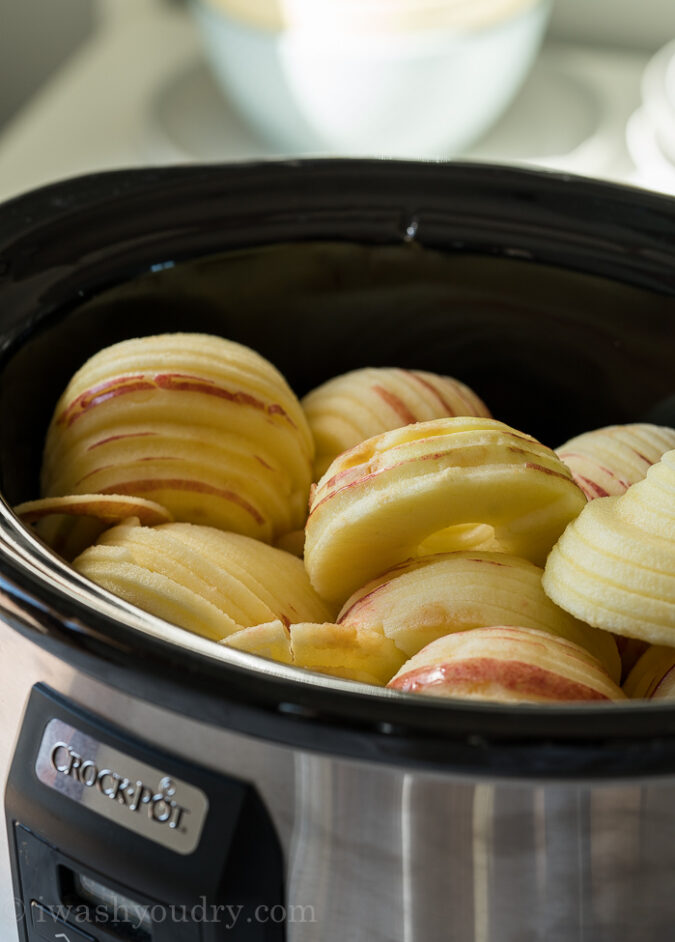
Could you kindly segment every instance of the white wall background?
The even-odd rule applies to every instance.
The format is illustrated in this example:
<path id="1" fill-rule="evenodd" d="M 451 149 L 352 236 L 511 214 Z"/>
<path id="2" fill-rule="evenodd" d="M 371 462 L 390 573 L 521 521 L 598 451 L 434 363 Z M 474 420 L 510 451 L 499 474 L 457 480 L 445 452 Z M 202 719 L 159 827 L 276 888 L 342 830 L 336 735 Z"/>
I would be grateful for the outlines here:
<path id="1" fill-rule="evenodd" d="M 656 49 L 675 37 L 675 0 L 556 0 L 551 25 L 551 35 L 556 38 L 582 40 L 592 44 L 605 44 L 635 48 Z"/>
<path id="2" fill-rule="evenodd" d="M 7 121 L 21 105 L 88 34 L 92 27 L 95 14 L 94 0 L 0 0 L 0 125 Z"/>

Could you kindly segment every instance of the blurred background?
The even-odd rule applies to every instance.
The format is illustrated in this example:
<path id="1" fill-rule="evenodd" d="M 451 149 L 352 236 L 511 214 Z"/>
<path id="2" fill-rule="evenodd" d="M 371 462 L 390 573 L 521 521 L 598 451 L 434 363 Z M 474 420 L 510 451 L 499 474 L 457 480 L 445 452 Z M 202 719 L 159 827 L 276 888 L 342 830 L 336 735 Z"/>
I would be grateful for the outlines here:
<path id="1" fill-rule="evenodd" d="M 0 0 L 0 200 L 51 180 L 95 170 L 142 165 L 329 154 L 476 159 L 532 165 L 625 181 L 675 195 L 675 0 L 194 0 Z"/>

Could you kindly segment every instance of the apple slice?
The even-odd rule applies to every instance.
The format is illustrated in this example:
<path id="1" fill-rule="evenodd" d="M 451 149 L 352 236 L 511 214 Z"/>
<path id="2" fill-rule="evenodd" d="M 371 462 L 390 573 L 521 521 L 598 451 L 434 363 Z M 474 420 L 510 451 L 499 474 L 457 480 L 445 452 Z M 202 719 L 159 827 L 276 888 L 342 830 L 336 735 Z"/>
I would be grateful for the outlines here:
<path id="1" fill-rule="evenodd" d="M 491 418 L 455 417 L 414 424 L 372 438 L 337 457 L 313 490 L 306 527 L 305 562 L 313 585 L 322 596 L 339 604 L 370 579 L 398 563 L 424 553 L 432 535 L 442 532 L 444 550 L 466 549 L 473 526 L 477 546 L 485 543 L 485 524 L 492 528 L 497 549 L 542 564 L 556 539 L 586 503 L 585 496 L 572 479 L 571 472 L 554 453 L 531 437 Z"/>
<path id="2" fill-rule="evenodd" d="M 94 543 L 104 530 L 129 518 L 133 518 L 146 527 L 173 521 L 172 515 L 166 508 L 152 501 L 123 495 L 82 494 L 38 499 L 22 503 L 14 507 L 14 512 L 27 524 L 32 525 L 40 538 L 65 559 L 71 561 L 87 547 Z"/>
<path id="3" fill-rule="evenodd" d="M 386 683 L 402 665 L 404 656 L 394 643 L 381 632 L 369 628 L 327 623 L 322 624 L 298 623 L 290 626 L 294 663 L 305 668 L 337 676 L 361 679 L 364 672 L 377 679 L 380 684 Z"/>
<path id="4" fill-rule="evenodd" d="M 300 403 L 279 372 L 266 360 L 248 348 L 222 338 L 198 334 L 168 334 L 125 341 L 98 352 L 76 373 L 57 404 L 48 432 L 42 471 L 43 496 L 57 496 L 90 492 L 123 494 L 151 499 L 167 507 L 175 519 L 220 527 L 273 543 L 281 534 L 304 527 L 314 448 L 313 440 Z"/>
<path id="5" fill-rule="evenodd" d="M 619 682 L 621 667 L 615 640 L 609 633 L 595 629 L 575 619 L 548 599 L 541 586 L 542 569 L 526 560 L 504 554 L 485 552 L 462 552 L 424 557 L 402 563 L 366 584 L 347 601 L 338 616 L 338 624 L 369 628 L 382 632 L 409 658 L 437 638 L 474 628 L 506 624 L 515 624 L 565 638 L 582 646 L 601 661 L 612 678 Z"/>
<path id="6" fill-rule="evenodd" d="M 271 660 L 290 665 L 294 664 L 291 644 L 290 627 L 278 619 L 273 621 L 241 629 L 223 639 L 220 643 L 226 646 L 262 657 Z"/>
<path id="7" fill-rule="evenodd" d="M 386 684 L 406 659 L 393 642 L 378 631 L 360 627 L 338 625 L 333 623 L 297 623 L 287 626 L 278 621 L 241 630 L 223 640 L 223 644 L 264 657 L 324 674 L 381 685 Z"/>
<path id="8" fill-rule="evenodd" d="M 653 645 L 648 648 L 636 662 L 624 684 L 624 691 L 630 699 L 675 700 L 675 648 L 659 645 Z"/>
<path id="9" fill-rule="evenodd" d="M 675 429 L 646 423 L 612 425 L 582 434 L 570 440 L 555 450 L 571 471 L 575 480 L 590 500 L 600 497 L 621 495 L 630 486 L 644 478 L 649 468 L 660 459 L 665 452 L 675 448 Z"/>
<path id="10" fill-rule="evenodd" d="M 448 698 L 474 699 L 503 702 L 557 703 L 575 701 L 609 701 L 626 699 L 622 689 L 612 681 L 598 661 L 580 646 L 568 640 L 536 630 L 517 626 L 495 626 L 476 629 L 440 638 L 428 645 L 403 665 L 388 686 L 399 691 Z"/>
<path id="11" fill-rule="evenodd" d="M 557 605 L 590 624 L 614 633 L 658 645 L 675 645 L 675 449 L 664 454 L 660 461 L 650 467 L 645 478 L 634 484 L 620 496 L 599 498 L 589 502 L 582 512 L 567 528 L 547 559 L 543 581 L 544 590 Z"/>
<path id="12" fill-rule="evenodd" d="M 226 613 L 204 597 L 179 581 L 160 572 L 156 572 L 134 562 L 133 555 L 123 547 L 101 547 L 97 545 L 86 549 L 73 563 L 75 569 L 95 583 L 129 603 L 165 621 L 206 638 L 217 641 L 242 627 Z"/>
<path id="13" fill-rule="evenodd" d="M 308 393 L 301 401 L 316 444 L 314 475 L 317 480 L 340 453 L 375 435 L 412 423 L 457 415 L 489 416 L 490 412 L 480 398 L 467 386 L 456 379 L 423 371 L 373 367 L 359 369 L 337 376 Z"/>
<path id="14" fill-rule="evenodd" d="M 130 522 L 115 527 L 102 534 L 97 544 L 88 548 L 73 561 L 73 567 L 83 575 L 135 605 L 191 631 L 218 640 L 244 627 L 278 619 L 285 623 L 313 620 L 321 622 L 332 618 L 333 614 L 312 589 L 301 561 L 290 554 L 240 534 L 228 533 L 213 528 L 183 523 L 171 523 L 149 528 Z"/>

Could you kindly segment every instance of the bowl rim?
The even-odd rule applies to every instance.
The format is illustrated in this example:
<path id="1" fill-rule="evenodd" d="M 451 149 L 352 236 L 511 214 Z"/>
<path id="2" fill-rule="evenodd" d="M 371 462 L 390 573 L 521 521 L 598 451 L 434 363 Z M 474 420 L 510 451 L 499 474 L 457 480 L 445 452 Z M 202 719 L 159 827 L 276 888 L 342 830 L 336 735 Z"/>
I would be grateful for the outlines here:
<path id="1" fill-rule="evenodd" d="M 189 0 L 192 10 L 206 14 L 211 22 L 242 29 L 273 40 L 294 38 L 312 44 L 328 39 L 330 44 L 338 35 L 342 50 L 354 48 L 366 52 L 371 48 L 397 46 L 426 41 L 435 44 L 454 39 L 460 40 L 498 31 L 514 22 L 531 17 L 549 17 L 554 0 L 499 0 L 495 9 L 495 0 L 482 0 L 478 15 L 475 0 L 463 3 L 459 12 L 451 9 L 458 4 L 444 0 L 427 0 L 423 5 L 417 0 L 400 1 L 392 14 L 392 2 L 370 3 L 370 11 L 361 0 L 355 5 L 360 8 L 360 22 L 357 14 L 356 23 L 342 20 L 341 16 L 331 21 L 326 30 L 325 9 L 321 20 L 302 23 L 293 19 L 292 11 L 284 11 L 275 0 Z M 420 17 L 422 5 L 427 15 Z M 340 1 L 335 7 L 344 6 Z"/>

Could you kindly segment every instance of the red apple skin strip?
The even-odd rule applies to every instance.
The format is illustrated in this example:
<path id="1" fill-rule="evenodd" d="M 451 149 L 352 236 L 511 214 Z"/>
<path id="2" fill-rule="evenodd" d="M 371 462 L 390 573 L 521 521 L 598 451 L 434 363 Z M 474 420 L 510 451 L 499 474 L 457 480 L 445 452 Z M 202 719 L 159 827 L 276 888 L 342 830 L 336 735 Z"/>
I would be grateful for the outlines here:
<path id="1" fill-rule="evenodd" d="M 574 478 L 590 501 L 601 497 L 622 495 L 631 485 L 643 479 L 651 466 L 658 461 L 666 451 L 675 448 L 675 429 L 646 423 L 607 426 L 587 432 L 573 438 L 556 449 L 557 454 L 570 469 Z"/>
<path id="2" fill-rule="evenodd" d="M 14 512 L 26 523 L 32 524 L 54 514 L 93 517 L 111 525 L 131 517 L 136 517 L 142 525 L 149 526 L 172 522 L 173 518 L 170 512 L 160 504 L 150 500 L 125 495 L 96 493 L 55 497 L 49 497 L 21 503 L 14 508 Z"/>
<path id="3" fill-rule="evenodd" d="M 301 401 L 317 445 L 314 472 L 314 477 L 318 480 L 338 454 L 377 434 L 412 423 L 461 414 L 490 416 L 489 411 L 480 398 L 468 387 L 456 379 L 428 372 L 406 370 L 394 367 L 364 367 L 334 377 L 308 393 Z"/>
<path id="4" fill-rule="evenodd" d="M 578 701 L 598 700 L 609 701 L 609 696 L 587 685 L 572 681 L 555 673 L 527 662 L 507 661 L 498 658 L 478 657 L 451 663 L 438 664 L 414 670 L 400 676 L 389 684 L 390 688 L 413 693 L 417 692 L 441 695 L 447 690 L 453 696 L 461 696 L 463 692 L 473 691 L 482 684 L 489 683 L 521 696 L 523 700 Z"/>
<path id="5" fill-rule="evenodd" d="M 174 521 L 171 513 L 162 505 L 148 499 L 115 494 L 103 495 L 95 493 L 46 498 L 25 502 L 16 506 L 14 511 L 24 523 L 34 526 L 36 534 L 59 555 L 70 562 L 99 538 L 104 530 L 131 518 L 146 526 L 150 527 Z"/>
<path id="6" fill-rule="evenodd" d="M 542 570 L 528 561 L 502 553 L 468 551 L 436 554 L 406 561 L 367 583 L 347 601 L 338 615 L 338 623 L 382 629 L 410 657 L 438 638 L 458 632 L 495 625 L 518 625 L 575 642 L 599 659 L 615 682 L 620 680 L 621 665 L 614 636 L 578 621 L 552 603 L 545 594 L 541 584 Z"/>
<path id="7" fill-rule="evenodd" d="M 429 644 L 405 663 L 389 683 L 390 688 L 407 692 L 443 697 L 481 699 L 499 702 L 543 702 L 608 701 L 625 699 L 625 695 L 619 686 L 613 682 L 600 662 L 581 646 L 565 638 L 552 637 L 543 631 L 514 625 L 495 625 L 441 637 Z"/>
<path id="8" fill-rule="evenodd" d="M 312 493 L 306 528 L 305 562 L 313 584 L 322 597 L 341 605 L 361 586 L 392 566 L 426 552 L 424 546 L 436 534 L 459 526 L 457 541 L 448 541 L 447 550 L 472 548 L 466 545 L 467 526 L 475 532 L 476 544 L 485 539 L 477 523 L 492 526 L 499 551 L 526 558 L 540 565 L 567 524 L 579 513 L 587 500 L 560 459 L 542 444 L 493 419 L 474 417 L 453 417 L 410 425 L 374 437 L 336 458 Z"/>
<path id="9" fill-rule="evenodd" d="M 280 372 L 264 357 L 247 347 L 214 335 L 178 333 L 131 339 L 103 349 L 89 359 L 71 379 L 56 406 L 47 436 L 42 471 L 42 491 L 44 496 L 63 496 L 81 491 L 130 495 L 151 499 L 168 507 L 173 518 L 239 532 L 269 542 L 304 525 L 314 445 L 300 402 Z"/>
<path id="10" fill-rule="evenodd" d="M 264 525 L 265 519 L 252 504 L 235 491 L 218 488 L 200 481 L 169 478 L 144 479 L 141 478 L 126 482 L 121 482 L 115 485 L 119 492 L 133 496 L 135 491 L 160 491 L 165 490 L 186 491 L 213 496 L 236 505 L 252 517 L 253 521 L 260 526 Z M 106 494 L 110 492 L 108 488 L 103 488 L 102 493 Z"/>
<path id="11" fill-rule="evenodd" d="M 229 390 L 209 380 L 194 376 L 177 373 L 134 376 L 121 376 L 103 383 L 82 393 L 65 408 L 56 418 L 56 423 L 68 427 L 88 411 L 113 398 L 129 393 L 159 389 L 182 392 L 188 391 L 214 396 L 241 405 L 245 405 L 263 412 L 279 415 L 295 429 L 295 424 L 280 404 L 267 404 L 243 390 Z"/>

